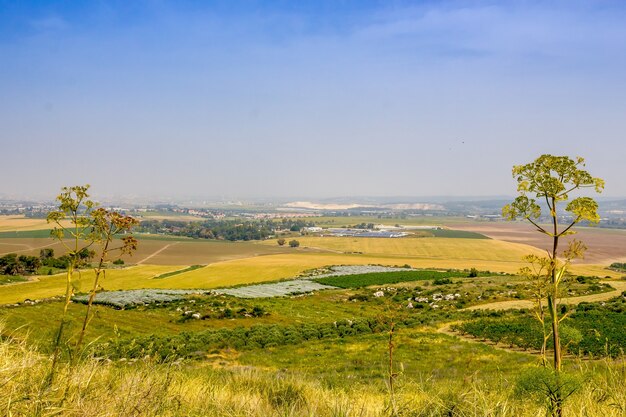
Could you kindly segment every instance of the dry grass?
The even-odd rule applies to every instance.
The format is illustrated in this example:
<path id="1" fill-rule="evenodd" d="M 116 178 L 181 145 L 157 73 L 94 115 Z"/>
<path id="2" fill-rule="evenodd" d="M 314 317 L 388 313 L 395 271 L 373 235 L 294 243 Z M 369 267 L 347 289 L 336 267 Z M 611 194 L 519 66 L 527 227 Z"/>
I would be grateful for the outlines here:
<path id="1" fill-rule="evenodd" d="M 502 379 L 500 384 L 489 386 L 479 382 L 471 374 L 462 380 L 435 380 L 409 381 L 402 379 L 398 382 L 395 411 L 390 407 L 383 383 L 351 386 L 347 388 L 329 388 L 303 374 L 295 374 L 271 369 L 265 370 L 237 367 L 216 370 L 199 362 L 155 365 L 150 359 L 131 363 L 115 363 L 93 359 L 84 361 L 71 369 L 63 365 L 51 387 L 43 384 L 50 365 L 49 358 L 41 355 L 9 337 L 0 341 L 0 414 L 8 416 L 227 416 L 317 416 L 324 417 L 347 416 L 372 417 L 376 416 L 467 417 L 535 417 L 543 415 L 541 406 L 530 399 L 515 397 L 510 380 Z M 569 417 L 623 417 L 626 410 L 626 394 L 623 389 L 626 379 L 623 365 L 608 362 L 595 369 L 581 369 L 588 381 L 565 408 Z"/>

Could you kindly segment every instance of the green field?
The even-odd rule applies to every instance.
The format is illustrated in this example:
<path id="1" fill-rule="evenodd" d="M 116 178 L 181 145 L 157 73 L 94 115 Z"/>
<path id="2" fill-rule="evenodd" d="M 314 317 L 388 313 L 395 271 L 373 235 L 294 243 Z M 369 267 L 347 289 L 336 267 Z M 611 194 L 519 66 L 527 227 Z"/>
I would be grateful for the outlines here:
<path id="1" fill-rule="evenodd" d="M 10 284 L 14 283 L 25 282 L 27 281 L 27 278 L 22 277 L 22 276 L 6 275 L 1 275 L 0 273 L 0 285 Z"/>
<path id="2" fill-rule="evenodd" d="M 49 226 L 44 229 L 34 230 L 30 230 L 22 231 L 24 230 L 8 231 L 4 231 L 0 232 L 0 239 L 22 239 L 45 238 L 50 238 L 50 230 Z"/>
<path id="3" fill-rule="evenodd" d="M 318 283 L 343 288 L 360 288 L 373 285 L 378 285 L 395 284 L 403 282 L 407 282 L 427 280 L 442 280 L 448 278 L 452 278 L 467 277 L 469 273 L 460 271 L 434 271 L 420 270 L 418 271 L 406 271 L 390 272 L 372 273 L 353 275 L 328 277 L 315 279 Z M 485 274 L 480 275 L 485 277 Z"/>
<path id="4" fill-rule="evenodd" d="M 479 233 L 469 231 L 449 229 L 434 229 L 427 232 L 434 237 L 441 238 L 451 238 L 474 239 L 491 239 L 486 236 Z"/>
<path id="5" fill-rule="evenodd" d="M 154 279 L 159 279 L 168 278 L 175 275 L 188 272 L 204 267 L 204 265 L 192 265 L 192 266 L 182 269 L 170 272 L 169 272 L 155 276 Z"/>
<path id="6" fill-rule="evenodd" d="M 171 375 L 187 394 L 213 378 L 226 378 L 219 386 L 225 389 L 246 369 L 248 385 L 254 380 L 263 398 L 274 398 L 267 407 L 258 405 L 244 414 L 259 415 L 259 406 L 268 415 L 285 412 L 294 399 L 289 395 L 301 396 L 310 405 L 330 396 L 342 395 L 350 405 L 366 397 L 368 415 L 379 415 L 388 396 L 385 386 L 388 369 L 388 332 L 391 321 L 395 323 L 394 352 L 398 396 L 403 407 L 445 411 L 444 400 L 458 409 L 473 406 L 467 402 L 469 387 L 485 401 L 507 405 L 513 416 L 524 415 L 529 405 L 513 391 L 518 372 L 534 366 L 538 359 L 529 353 L 507 351 L 481 343 L 469 342 L 437 331 L 449 322 L 495 319 L 494 313 L 461 310 L 454 302 L 441 302 L 439 308 L 406 308 L 406 299 L 417 294 L 431 298 L 436 293 L 462 293 L 468 304 L 480 302 L 479 296 L 486 300 L 499 300 L 524 291 L 524 281 L 518 277 L 498 276 L 453 279 L 451 284 L 432 285 L 436 277 L 428 280 L 391 284 L 396 290 L 385 289 L 385 297 L 373 297 L 374 288 L 323 291 L 310 296 L 247 300 L 218 296 L 194 296 L 164 305 L 150 305 L 122 310 L 97 305 L 87 335 L 91 348 L 112 358 L 140 360 L 129 368 L 117 361 L 103 371 L 112 373 L 110 384 L 122 392 L 127 391 L 113 382 L 118 378 L 133 378 L 135 387 L 143 381 L 137 372 L 171 369 Z M 6 325 L 3 334 L 25 339 L 40 352 L 49 352 L 56 326 L 61 318 L 62 304 L 59 300 L 30 305 L 0 308 L 0 320 Z M 612 417 L 610 405 L 588 403 L 587 391 L 591 385 L 572 400 L 571 409 L 584 405 L 587 410 L 597 409 Z M 70 304 L 68 335 L 77 333 L 84 311 L 83 304 Z M 598 363 L 586 371 L 590 382 L 603 377 L 607 371 Z M 100 365 L 92 364 L 94 382 L 108 380 L 100 371 Z M 241 396 L 249 395 L 256 388 L 239 386 L 235 391 Z M 134 267 L 137 280 L 152 267 Z M 264 313 L 254 317 L 237 313 L 256 309 Z M 568 370 L 580 367 L 576 360 L 568 360 L 565 365 Z M 192 319 L 186 310 L 200 313 L 202 319 Z M 145 362 L 145 355 L 167 363 Z M 203 370 L 201 381 L 195 380 L 197 369 Z M 316 415 L 335 415 L 320 408 Z M 188 399 L 190 408 L 199 407 L 198 402 Z M 509 381 L 509 389 L 502 389 L 502 380 Z M 152 398 L 152 394 L 144 393 L 142 402 Z M 174 280 L 180 274 L 157 281 Z M 616 387 L 620 379 L 605 387 Z M 589 288 L 580 283 L 580 292 Z M 265 390 L 279 390 L 270 395 Z M 253 380 L 256 373 L 264 373 Z"/>

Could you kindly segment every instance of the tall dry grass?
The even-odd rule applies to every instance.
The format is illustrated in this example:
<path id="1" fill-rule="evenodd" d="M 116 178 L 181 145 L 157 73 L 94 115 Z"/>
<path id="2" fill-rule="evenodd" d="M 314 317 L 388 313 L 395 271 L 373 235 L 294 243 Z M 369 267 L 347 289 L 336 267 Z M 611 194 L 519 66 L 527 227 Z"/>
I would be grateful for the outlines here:
<path id="1" fill-rule="evenodd" d="M 0 342 L 0 416 L 216 416 L 249 417 L 283 416 L 362 417 L 387 416 L 392 414 L 384 384 L 358 385 L 337 384 L 340 388 L 334 388 L 308 377 L 248 368 L 215 369 L 202 362 L 157 364 L 148 359 L 134 362 L 112 362 L 104 360 L 90 359 L 80 362 L 70 372 L 66 364 L 61 365 L 53 386 L 46 386 L 44 381 L 50 366 L 51 357 L 40 355 L 25 344 L 6 335 Z M 418 381 L 398 380 L 395 399 L 395 415 L 423 417 L 537 417 L 543 414 L 542 405 L 532 399 L 514 397 L 512 382 L 505 380 L 495 385 L 486 385 L 470 378 L 464 381 Z M 585 386 L 569 402 L 566 415 L 574 417 L 626 417 L 626 371 L 623 364 L 607 363 L 595 369 L 580 369 L 588 377 Z"/>

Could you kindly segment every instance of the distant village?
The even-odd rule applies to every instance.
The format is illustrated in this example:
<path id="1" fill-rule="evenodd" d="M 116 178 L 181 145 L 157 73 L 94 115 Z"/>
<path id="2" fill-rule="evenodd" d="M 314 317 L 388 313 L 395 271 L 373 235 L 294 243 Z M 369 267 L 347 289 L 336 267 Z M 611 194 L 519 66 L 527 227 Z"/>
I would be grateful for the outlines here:
<path id="1" fill-rule="evenodd" d="M 272 220 L 304 218 L 314 218 L 323 216 L 340 217 L 372 217 L 382 219 L 408 219 L 416 217 L 463 217 L 469 220 L 495 222 L 503 220 L 499 210 L 507 201 L 461 202 L 439 205 L 434 210 L 432 205 L 422 205 L 425 209 L 393 209 L 377 207 L 357 207 L 346 209 L 332 210 L 292 207 L 288 204 L 258 205 L 251 203 L 223 204 L 223 207 L 187 207 L 176 204 L 108 204 L 103 207 L 126 213 L 141 219 L 180 217 L 187 220 L 197 219 L 218 221 L 228 219 L 261 220 Z M 22 215 L 32 218 L 45 218 L 48 212 L 57 208 L 53 202 L 42 202 L 7 200 L 0 200 L 0 215 Z M 601 227 L 626 228 L 626 200 L 600 202 Z M 365 233 L 374 234 L 388 234 L 392 237 L 400 236 L 408 230 L 396 230 L 386 226 L 365 232 L 361 230 L 353 235 L 361 236 Z M 560 217 L 564 221 L 570 220 L 572 216 L 564 215 Z M 308 233 L 320 233 L 314 230 L 307 230 Z M 343 229 L 342 234 L 352 233 Z M 404 208 L 409 205 L 393 205 Z"/>

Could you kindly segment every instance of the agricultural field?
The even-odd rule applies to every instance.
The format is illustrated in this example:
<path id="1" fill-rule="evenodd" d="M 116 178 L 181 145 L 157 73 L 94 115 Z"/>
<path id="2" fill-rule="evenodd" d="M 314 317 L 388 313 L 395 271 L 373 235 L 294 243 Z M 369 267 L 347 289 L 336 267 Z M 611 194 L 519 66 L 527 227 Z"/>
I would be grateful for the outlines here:
<path id="1" fill-rule="evenodd" d="M 455 407 L 472 407 L 464 400 L 469 393 L 462 383 L 471 372 L 471 386 L 475 393 L 500 392 L 501 397 L 490 397 L 489 401 L 506 402 L 510 408 L 529 406 L 511 391 L 502 391 L 502 380 L 514 385 L 520 369 L 532 369 L 538 360 L 532 351 L 512 351 L 490 344 L 473 342 L 439 331 L 449 323 L 506 320 L 507 314 L 465 309 L 486 301 L 516 300 L 529 297 L 527 281 L 519 277 L 482 274 L 469 278 L 463 271 L 453 272 L 416 271 L 419 276 L 393 284 L 395 271 L 339 275 L 335 279 L 350 282 L 370 275 L 370 286 L 319 291 L 313 294 L 271 298 L 245 299 L 217 294 L 176 294 L 168 299 L 156 297 L 147 290 L 133 296 L 134 304 L 107 304 L 94 306 L 95 314 L 86 333 L 90 348 L 99 357 L 103 355 L 113 359 L 111 372 L 129 376 L 148 365 L 150 370 L 165 369 L 174 360 L 181 386 L 191 387 L 193 375 L 223 375 L 227 382 L 243 376 L 240 371 L 262 373 L 257 383 L 264 390 L 274 389 L 266 385 L 279 372 L 281 381 L 300 381 L 296 385 L 284 382 L 266 395 L 269 415 L 298 405 L 300 401 L 311 401 L 307 395 L 321 396 L 324 391 L 342 392 L 351 407 L 361 398 L 368 398 L 369 415 L 380 415 L 384 406 L 389 368 L 388 343 L 390 325 L 394 323 L 394 355 L 398 398 L 402 400 L 400 407 L 444 407 L 444 397 Z M 49 352 L 57 324 L 61 320 L 62 302 L 59 298 L 0 308 L 4 336 L 21 341 L 39 352 Z M 604 291 L 594 279 L 577 280 L 569 289 L 571 296 Z M 68 313 L 69 333 L 77 332 L 86 307 L 80 303 L 71 303 Z M 167 267 L 142 266 L 127 268 L 135 271 L 135 281 L 166 273 Z M 319 271 L 307 271 L 305 280 L 328 279 L 329 270 L 324 268 Z M 601 363 L 589 364 L 589 373 L 599 378 L 606 373 Z M 570 405 L 587 404 L 587 391 L 582 391 Z M 609 416 L 618 416 L 608 404 L 595 404 Z M 567 359 L 565 369 L 572 370 L 579 366 L 575 359 Z M 338 273 L 359 272 L 360 268 L 338 269 Z M 585 311 L 603 307 L 589 304 Z M 587 389 L 593 389 L 596 379 L 591 379 Z M 157 281 L 173 280 L 178 274 Z M 239 394 L 249 392 L 240 386 Z M 426 397 L 437 400 L 426 404 Z M 153 361 L 144 365 L 147 356 Z"/>
<path id="2" fill-rule="evenodd" d="M 309 218 L 301 218 L 304 220 L 313 220 L 318 226 L 326 228 L 351 226 L 364 223 L 382 224 L 388 226 L 394 226 L 399 224 L 405 226 L 448 226 L 455 229 L 457 224 L 463 224 L 469 222 L 465 217 L 440 216 L 436 217 L 428 216 L 408 216 L 389 218 L 381 218 L 369 216 L 345 216 L 341 217 L 327 216 Z"/>
<path id="3" fill-rule="evenodd" d="M 50 248 L 60 255 L 66 251 L 64 247 L 59 241 L 54 241 L 48 237 L 42 238 L 0 238 L 0 256 L 1 256 L 11 253 L 15 253 L 21 255 L 39 256 L 40 250 L 46 248 Z M 49 231 L 45 233 L 49 236 Z"/>
<path id="4" fill-rule="evenodd" d="M 378 264 L 392 266 L 408 265 L 415 268 L 462 269 L 475 268 L 482 271 L 514 273 L 522 266 L 521 257 L 529 253 L 541 253 L 538 249 L 522 244 L 491 239 L 417 238 L 376 239 L 368 238 L 318 237 L 302 236 L 299 248 L 280 247 L 272 240 L 257 242 L 231 242 L 184 239 L 164 239 L 140 238 L 139 250 L 130 257 L 122 257 L 127 263 L 136 266 L 110 271 L 101 285 L 108 290 L 151 288 L 201 288 L 206 289 L 287 279 L 297 276 L 310 269 L 333 265 L 357 265 Z M 63 274 L 48 276 L 40 276 L 28 282 L 8 287 L 0 285 L 0 303 L 12 303 L 22 301 L 27 298 L 44 298 L 62 294 L 65 288 Z M 52 248 L 59 254 L 63 253 L 61 244 L 49 238 L 5 238 L 0 240 L 0 248 L 11 248 L 6 253 L 16 252 L 20 254 L 37 256 L 41 248 Z M 619 277 L 623 275 L 616 271 L 606 270 L 604 265 L 580 264 L 571 267 L 574 274 Z M 77 282 L 78 289 L 83 291 L 93 272 L 86 270 Z M 206 265 L 155 280 L 156 275 L 183 270 L 192 265 Z"/>
<path id="5" fill-rule="evenodd" d="M 484 261 L 518 262 L 525 253 L 541 253 L 535 249 L 524 245 L 494 240 L 476 239 L 442 238 L 413 238 L 409 237 L 384 239 L 380 238 L 325 237 L 310 237 L 306 236 L 298 239 L 301 247 L 306 247 L 331 251 L 338 253 L 377 255 L 408 256 L 417 258 L 437 260 L 444 259 Z M 270 240 L 263 243 L 271 245 Z"/>
<path id="6" fill-rule="evenodd" d="M 591 227 L 579 227 L 576 234 L 565 239 L 565 241 L 574 238 L 582 240 L 588 248 L 585 254 L 584 262 L 589 263 L 596 263 L 609 264 L 615 262 L 626 261 L 626 230 Z M 537 233 L 527 223 L 519 222 L 480 223 L 475 222 L 468 222 L 455 225 L 457 229 L 477 232 L 498 240 L 529 245 L 542 249 L 546 249 L 548 241 L 545 237 Z"/>
<path id="7" fill-rule="evenodd" d="M 390 314 L 399 322 L 411 327 L 427 324 L 432 326 L 464 316 L 473 317 L 478 313 L 464 309 L 468 306 L 494 301 L 528 299 L 530 295 L 527 284 L 522 278 L 511 276 L 482 276 L 470 278 L 461 272 L 414 271 L 420 279 L 390 284 L 398 272 L 376 273 L 309 279 L 327 280 L 336 279 L 330 284 L 340 284 L 341 280 L 349 286 L 362 288 L 334 289 L 318 291 L 311 295 L 268 298 L 245 299 L 217 294 L 203 295 L 202 290 L 190 295 L 170 290 L 171 297 L 165 298 L 158 294 L 168 294 L 168 290 L 142 290 L 129 292 L 128 297 L 123 297 L 124 292 L 105 292 L 98 295 L 104 304 L 96 306 L 96 315 L 90 328 L 90 335 L 95 339 L 110 335 L 114 327 L 119 336 L 129 337 L 134 334 L 145 336 L 156 334 L 175 335 L 181 332 L 266 325 L 277 325 L 287 329 L 290 325 L 303 326 L 310 324 L 323 325 L 340 320 L 379 320 Z M 57 298 L 46 301 L 24 303 L 19 306 L 10 306 L 0 309 L 0 317 L 8 327 L 18 329 L 42 344 L 51 336 L 62 311 L 61 300 Z M 568 296 L 577 296 L 606 291 L 597 281 L 571 284 Z M 70 307 L 71 322 L 77 321 L 84 309 L 81 303 L 72 303 Z M 156 267 L 141 267 L 135 273 L 136 279 L 160 272 Z M 364 287 L 361 283 L 368 274 L 373 285 Z M 37 322 L 38 317 L 47 317 L 46 323 Z M 254 309 L 263 313 L 252 315 Z M 107 301 L 109 293 L 115 298 Z M 191 316 L 198 313 L 198 319 Z M 441 315 L 432 313 L 442 311 Z"/>
<path id="8" fill-rule="evenodd" d="M 394 370 L 398 398 L 409 404 L 419 403 L 445 413 L 445 398 L 467 408 L 464 381 L 471 372 L 471 386 L 483 396 L 499 391 L 503 379 L 513 388 L 520 369 L 532 369 L 537 362 L 534 328 L 525 309 L 521 313 L 494 311 L 491 307 L 530 309 L 532 292 L 525 279 L 515 275 L 525 254 L 543 252 L 529 244 L 479 236 L 475 231 L 459 233 L 448 229 L 440 236 L 383 239 L 299 236 L 300 247 L 278 246 L 275 239 L 257 242 L 229 242 L 140 235 L 138 252 L 123 258 L 125 265 L 106 270 L 86 334 L 87 353 L 113 360 L 110 371 L 132 375 L 148 357 L 151 369 L 183 364 L 179 384 L 188 386 L 199 371 L 231 381 L 253 371 L 268 415 L 299 409 L 304 398 L 343 395 L 350 407 L 358 402 L 357 398 L 369 398 L 368 415 L 383 415 L 389 382 L 389 333 L 393 322 Z M 17 340 L 37 354 L 51 354 L 54 336 L 62 319 L 65 274 L 59 273 L 0 282 L 0 318 L 4 339 Z M 580 263 L 572 267 L 572 273 L 600 277 L 572 280 L 563 296 L 573 310 L 582 302 L 586 317 L 603 315 L 602 301 L 612 306 L 626 281 L 615 280 L 624 273 L 607 269 L 608 264 Z M 44 229 L 0 234 L 0 250 L 36 256 L 41 248 L 52 248 L 60 256 L 63 247 L 47 237 Z M 73 341 L 84 316 L 86 297 L 95 273 L 88 267 L 75 277 L 75 292 L 81 294 L 68 306 L 66 331 Z M 527 351 L 503 335 L 495 343 L 485 334 L 470 338 L 471 329 L 498 322 L 511 323 L 511 330 L 520 327 L 529 333 Z M 528 410 L 512 389 L 499 397 L 489 400 Z M 594 320 L 581 318 L 582 310 L 572 316 L 572 324 L 587 336 Z M 577 345 L 581 354 L 599 355 L 599 343 L 586 338 Z M 612 334 L 623 313 L 614 313 L 599 334 Z M 272 394 L 266 381 L 293 381 Z M 611 361 L 623 344 L 618 337 L 609 347 Z M 589 364 L 591 374 L 600 379 L 604 372 L 600 364 Z M 585 390 L 571 404 L 590 404 Z M 618 416 L 610 406 L 593 404 L 609 416 Z M 566 359 L 566 369 L 578 369 L 574 358 Z"/>
<path id="9" fill-rule="evenodd" d="M 626 346 L 626 335 L 623 330 L 626 326 L 626 291 L 604 303 L 591 303 L 585 302 L 579 303 L 563 331 L 564 344 L 572 355 L 583 355 L 599 357 L 606 354 L 615 357 L 622 355 Z M 542 342 L 542 332 L 540 323 L 528 313 L 512 313 L 500 318 L 484 318 L 465 322 L 455 327 L 462 335 L 467 334 L 506 345 L 515 346 L 526 349 L 540 350 Z"/>
<path id="10" fill-rule="evenodd" d="M 140 242 L 137 251 L 130 256 L 126 255 L 121 258 L 127 263 L 133 264 L 180 265 L 203 264 L 234 259 L 289 252 L 289 248 L 282 248 L 277 245 L 266 246 L 248 242 L 230 242 L 168 237 L 162 236 L 154 237 L 142 235 L 138 235 Z M 58 256 L 66 252 L 61 242 L 52 240 L 48 230 L 41 230 L 33 232 L 20 232 L 16 235 L 12 232 L 0 233 L 0 256 L 9 253 L 16 253 L 25 255 L 38 256 L 41 248 L 52 248 Z M 72 242 L 66 241 L 67 245 Z"/>
<path id="11" fill-rule="evenodd" d="M 23 215 L 0 215 L 0 232 L 15 231 L 31 231 L 46 230 L 50 229 L 50 226 L 45 218 L 44 219 L 34 218 L 28 218 Z M 69 225 L 69 223 L 62 223 L 65 225 Z"/>

